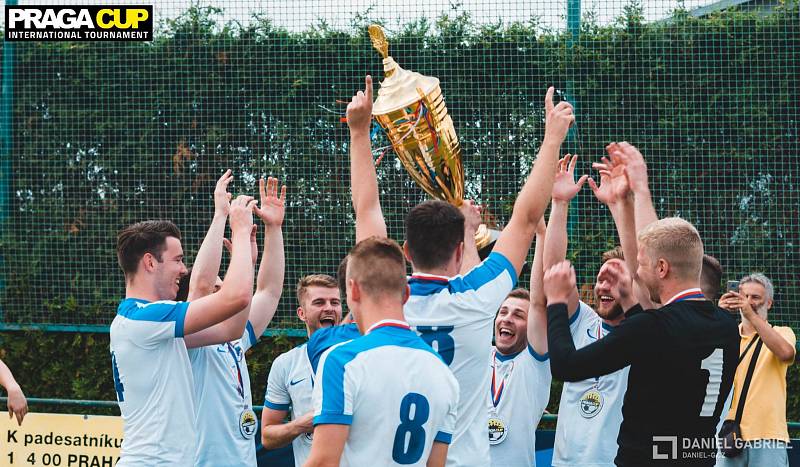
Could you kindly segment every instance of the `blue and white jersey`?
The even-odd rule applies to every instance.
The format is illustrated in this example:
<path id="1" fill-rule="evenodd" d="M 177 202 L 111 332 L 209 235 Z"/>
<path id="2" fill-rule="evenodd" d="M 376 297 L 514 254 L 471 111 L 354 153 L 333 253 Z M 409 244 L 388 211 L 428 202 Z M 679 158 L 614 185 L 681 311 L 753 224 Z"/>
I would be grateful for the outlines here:
<path id="1" fill-rule="evenodd" d="M 528 345 L 526 350 L 510 355 L 502 355 L 494 351 L 490 363 L 492 377 L 489 389 L 490 400 L 489 409 L 489 436 L 491 463 L 493 467 L 536 466 L 535 435 L 537 426 L 549 401 L 550 389 L 552 379 L 548 356 L 538 354 Z"/>
<path id="2" fill-rule="evenodd" d="M 308 358 L 306 354 L 306 344 L 303 344 L 279 356 L 274 360 L 269 373 L 265 398 L 264 406 L 275 410 L 289 411 L 291 420 L 299 418 L 313 410 L 312 399 L 312 376 Z M 292 442 L 294 457 L 296 466 L 300 467 L 304 465 L 310 453 L 312 438 L 312 434 L 304 434 L 295 438 Z"/>
<path id="3" fill-rule="evenodd" d="M 487 438 L 488 415 L 486 411 L 487 395 L 491 374 L 486 362 L 490 361 L 495 314 L 516 283 L 517 277 L 513 266 L 507 258 L 500 253 L 492 252 L 483 262 L 464 275 L 451 278 L 415 273 L 409 280 L 411 295 L 404 307 L 404 315 L 414 330 L 441 355 L 445 363 L 449 366 L 459 383 L 460 389 L 457 429 L 448 453 L 447 466 L 473 466 L 484 467 L 490 464 L 489 445 Z"/>
<path id="4" fill-rule="evenodd" d="M 455 428 L 458 402 L 458 383 L 440 357 L 403 322 L 392 320 L 384 320 L 377 323 L 362 337 L 334 346 L 325 353 L 320 360 L 314 392 L 315 427 L 321 424 L 351 425 L 340 463 L 341 466 L 387 466 L 402 465 L 425 466 L 434 441 L 450 443 Z"/>
<path id="5" fill-rule="evenodd" d="M 114 385 L 123 421 L 124 436 L 118 467 L 193 466 L 196 452 L 195 407 L 192 371 L 183 337 L 185 316 L 190 303 L 169 301 L 150 302 L 139 299 L 127 298 L 120 303 L 117 314 L 110 327 L 110 347 Z"/>
<path id="6" fill-rule="evenodd" d="M 331 347 L 338 344 L 352 340 L 361 336 L 360 332 L 355 322 L 342 325 L 318 329 L 312 336 L 307 343 L 306 350 L 312 371 L 312 376 L 316 373 L 319 361 L 323 353 Z"/>
<path id="7" fill-rule="evenodd" d="M 606 466 L 613 467 L 618 448 L 617 439 L 622 421 L 622 406 L 627 386 L 629 366 L 610 374 L 578 382 L 564 382 L 559 408 L 552 466 Z M 570 329 L 576 349 L 582 348 L 606 336 L 613 328 L 602 320 L 591 307 L 580 301 L 579 309 L 570 319 Z"/>
<path id="8" fill-rule="evenodd" d="M 258 341 L 250 322 L 248 321 L 242 338 L 228 343 L 188 349 L 195 383 L 194 389 L 197 406 L 197 425 L 198 447 L 195 465 L 199 467 L 227 467 L 256 466 L 256 458 L 254 437 L 258 429 L 258 421 L 252 409 L 252 400 L 249 374 L 244 353 Z"/>

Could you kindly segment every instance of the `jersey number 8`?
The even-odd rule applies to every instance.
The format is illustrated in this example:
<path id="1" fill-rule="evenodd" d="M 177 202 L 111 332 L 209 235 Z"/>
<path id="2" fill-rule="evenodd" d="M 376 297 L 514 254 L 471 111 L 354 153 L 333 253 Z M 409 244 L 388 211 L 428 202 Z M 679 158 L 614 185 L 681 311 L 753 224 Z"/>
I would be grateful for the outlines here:
<path id="1" fill-rule="evenodd" d="M 407 394 L 402 400 L 400 406 L 400 423 L 395 434 L 392 455 L 393 460 L 399 464 L 412 464 L 419 461 L 424 451 L 426 435 L 423 426 L 429 418 L 430 408 L 428 400 L 422 395 L 414 392 Z"/>

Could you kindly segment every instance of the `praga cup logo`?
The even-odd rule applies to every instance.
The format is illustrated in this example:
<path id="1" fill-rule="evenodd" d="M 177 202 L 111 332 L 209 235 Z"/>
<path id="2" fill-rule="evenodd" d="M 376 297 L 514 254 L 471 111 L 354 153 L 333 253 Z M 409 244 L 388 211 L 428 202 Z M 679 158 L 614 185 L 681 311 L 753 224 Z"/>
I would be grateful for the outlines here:
<path id="1" fill-rule="evenodd" d="M 126 6 L 10 6 L 5 7 L 5 18 L 6 24 L 5 41 L 84 41 L 101 40 L 124 41 L 152 41 L 153 9 L 152 5 Z"/>

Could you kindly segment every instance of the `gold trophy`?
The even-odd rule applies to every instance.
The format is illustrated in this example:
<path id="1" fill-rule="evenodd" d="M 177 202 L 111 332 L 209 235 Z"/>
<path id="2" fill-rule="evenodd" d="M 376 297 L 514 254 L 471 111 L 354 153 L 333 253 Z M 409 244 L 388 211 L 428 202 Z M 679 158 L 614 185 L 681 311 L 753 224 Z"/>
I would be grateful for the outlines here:
<path id="1" fill-rule="evenodd" d="M 383 57 L 385 79 L 380 84 L 378 96 L 373 105 L 372 114 L 384 130 L 393 148 L 407 172 L 430 196 L 459 206 L 463 203 L 464 179 L 461 149 L 452 120 L 445 105 L 438 78 L 426 76 L 401 68 L 388 53 L 388 42 L 382 28 L 377 25 L 370 25 L 369 30 L 372 45 Z M 477 247 L 480 251 L 497 239 L 498 233 L 481 224 L 475 237 Z"/>

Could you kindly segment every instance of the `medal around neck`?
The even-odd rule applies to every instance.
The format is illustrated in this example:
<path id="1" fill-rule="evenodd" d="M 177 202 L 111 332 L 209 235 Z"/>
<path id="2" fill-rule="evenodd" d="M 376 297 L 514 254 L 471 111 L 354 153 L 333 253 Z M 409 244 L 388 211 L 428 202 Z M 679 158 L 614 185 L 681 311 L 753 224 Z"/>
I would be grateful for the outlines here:
<path id="1" fill-rule="evenodd" d="M 395 152 L 411 178 L 431 196 L 459 207 L 463 202 L 464 192 L 464 176 L 461 149 L 452 119 L 449 115 L 440 86 L 439 79 L 401 68 L 389 54 L 389 43 L 381 27 L 377 25 L 370 25 L 369 30 L 372 46 L 382 55 L 385 79 L 381 81 L 376 100 L 373 105 L 373 116 L 384 130 Z M 482 224 L 476 234 L 477 249 L 482 249 L 497 239 L 497 234 Z"/>
<path id="2" fill-rule="evenodd" d="M 502 443 L 506 438 L 508 433 L 506 423 L 495 414 L 491 415 L 488 423 L 488 427 L 489 441 L 490 445 L 496 445 Z"/>
<path id="3" fill-rule="evenodd" d="M 602 410 L 604 399 L 602 394 L 595 386 L 583 393 L 579 400 L 579 410 L 581 415 L 585 418 L 593 418 Z"/>
<path id="4" fill-rule="evenodd" d="M 239 426 L 241 435 L 246 439 L 253 439 L 258 427 L 258 424 L 255 412 L 251 409 L 247 408 L 248 409 L 243 410 L 239 416 Z"/>

